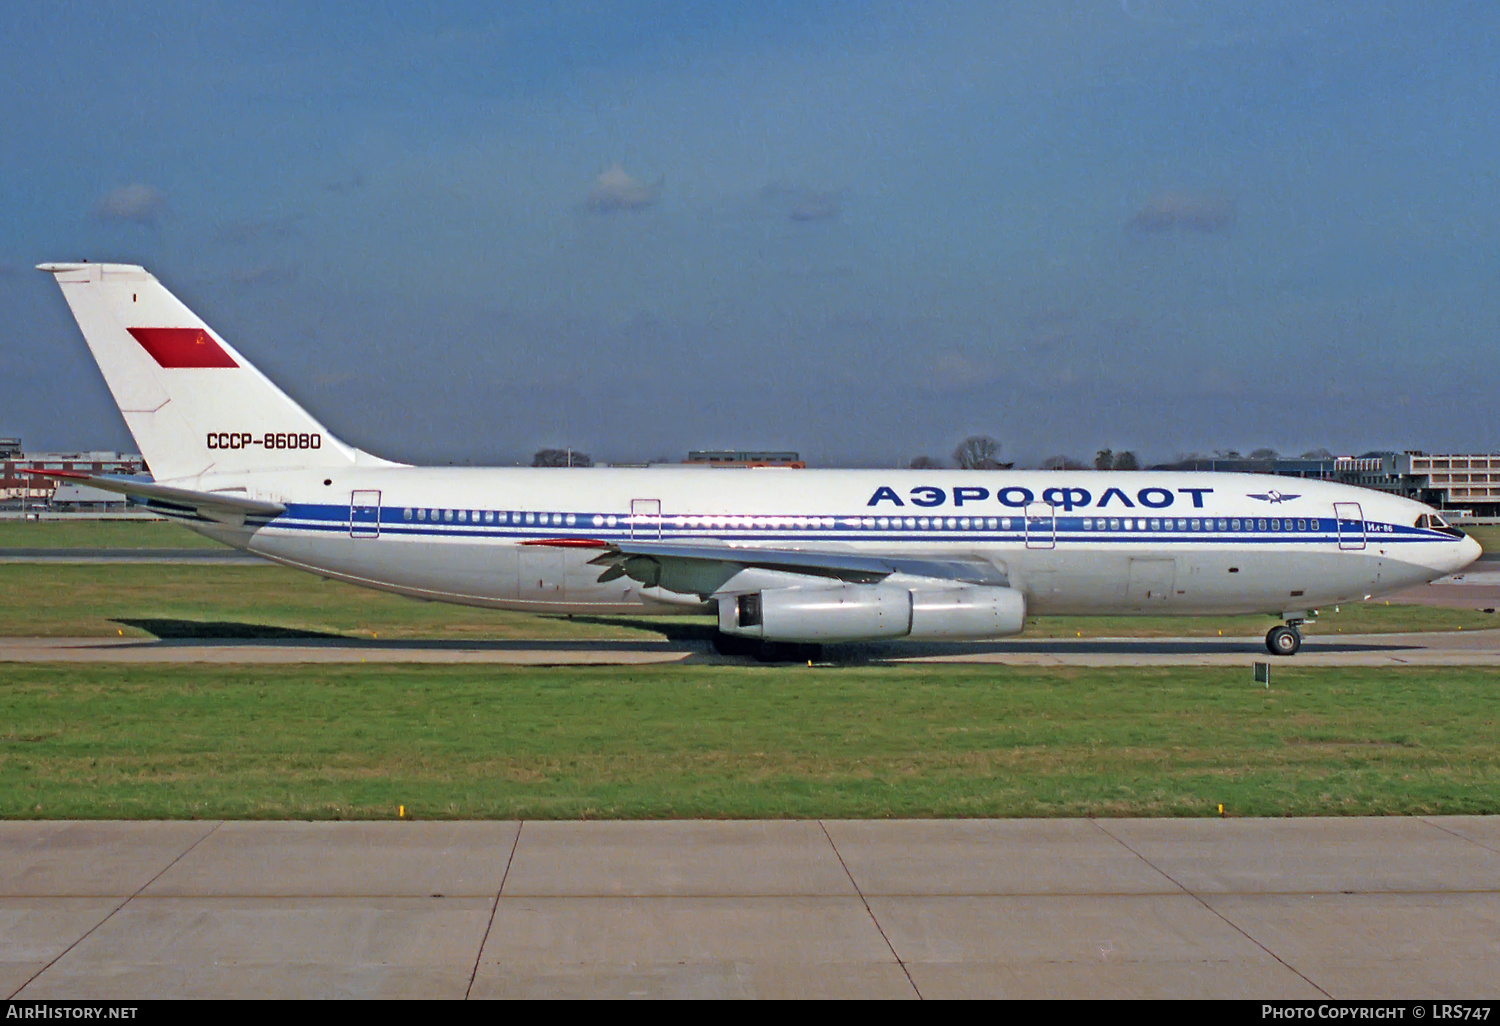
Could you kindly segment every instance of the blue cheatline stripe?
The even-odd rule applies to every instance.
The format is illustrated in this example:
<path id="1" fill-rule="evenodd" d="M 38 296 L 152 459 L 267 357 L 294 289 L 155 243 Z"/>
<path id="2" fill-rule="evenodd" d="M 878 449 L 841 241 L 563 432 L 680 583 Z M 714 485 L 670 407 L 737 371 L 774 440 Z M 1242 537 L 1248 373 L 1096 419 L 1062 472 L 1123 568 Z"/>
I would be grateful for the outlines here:
<path id="1" fill-rule="evenodd" d="M 1420 528 L 1371 522 L 1337 531 L 1334 517 L 1302 517 L 1304 523 L 1318 522 L 1319 530 L 1185 530 L 1177 529 L 1139 530 L 1083 528 L 1083 520 L 1146 521 L 1170 518 L 1130 517 L 1057 517 L 1055 533 L 1045 528 L 1031 534 L 1032 543 L 1047 541 L 1078 543 L 1169 542 L 1179 544 L 1324 544 L 1362 540 L 1369 544 L 1451 542 L 1450 536 Z M 827 541 L 857 541 L 1026 543 L 1028 534 L 1019 528 L 877 527 L 851 529 L 849 521 L 881 518 L 823 515 L 777 519 L 833 520 L 835 527 L 760 527 L 685 525 L 681 514 L 655 518 L 647 527 L 652 539 L 691 541 L 697 539 L 788 542 Z M 514 541 L 561 537 L 597 538 L 602 541 L 644 539 L 644 534 L 632 535 L 629 514 L 530 512 L 534 516 L 564 521 L 558 524 L 486 523 L 449 520 L 406 520 L 404 507 L 380 507 L 379 518 L 355 516 L 352 529 L 378 530 L 382 536 L 465 538 Z M 266 525 L 278 529 L 341 533 L 351 531 L 350 509 L 347 505 L 294 504 Z M 1024 517 L 886 517 L 886 520 L 945 522 L 950 519 L 1021 521 Z M 1215 516 L 1171 520 L 1229 521 L 1292 520 L 1299 518 Z M 766 514 L 740 516 L 715 514 L 713 518 L 740 521 Z M 519 520 L 527 511 L 489 511 Z"/>

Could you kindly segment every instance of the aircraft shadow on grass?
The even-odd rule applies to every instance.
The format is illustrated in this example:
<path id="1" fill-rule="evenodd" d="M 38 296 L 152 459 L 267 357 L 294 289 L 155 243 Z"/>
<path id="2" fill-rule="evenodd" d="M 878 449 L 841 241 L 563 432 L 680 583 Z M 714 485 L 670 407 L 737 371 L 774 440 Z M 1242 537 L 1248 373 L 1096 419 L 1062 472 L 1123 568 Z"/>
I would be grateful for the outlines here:
<path id="1" fill-rule="evenodd" d="M 423 651 L 464 650 L 501 651 L 554 650 L 565 651 L 642 651 L 659 649 L 663 643 L 659 638 L 619 639 L 375 639 L 322 631 L 234 621 L 202 621 L 166 618 L 115 618 L 111 622 L 144 630 L 162 642 L 181 644 L 233 642 L 258 643 L 311 643 L 320 647 L 348 648 Z M 667 643 L 706 642 L 714 631 L 705 627 L 701 636 L 689 630 L 661 629 L 663 625 L 646 620 L 634 621 L 621 618 L 573 617 L 579 621 L 614 626 L 638 627 L 666 635 Z"/>
<path id="2" fill-rule="evenodd" d="M 259 641 L 326 640 L 349 641 L 343 635 L 319 631 L 231 621 L 199 621 L 163 618 L 116 618 L 111 622 L 144 630 L 162 640 L 252 640 Z"/>

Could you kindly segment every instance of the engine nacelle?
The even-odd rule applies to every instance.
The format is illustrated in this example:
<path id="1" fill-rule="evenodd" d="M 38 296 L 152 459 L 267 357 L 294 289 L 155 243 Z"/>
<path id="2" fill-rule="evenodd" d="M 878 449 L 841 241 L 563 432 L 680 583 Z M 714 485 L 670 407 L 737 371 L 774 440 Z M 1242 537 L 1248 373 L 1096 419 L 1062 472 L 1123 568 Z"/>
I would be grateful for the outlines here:
<path id="1" fill-rule="evenodd" d="M 911 599 L 907 589 L 867 585 L 844 585 L 829 587 L 781 588 L 728 597 L 720 601 L 720 630 L 726 633 L 777 641 L 825 643 L 902 637 L 910 631 Z"/>
<path id="2" fill-rule="evenodd" d="M 719 629 L 726 634 L 759 638 L 769 641 L 830 643 L 909 637 L 918 640 L 955 640 L 992 638 L 1020 633 L 1025 623 L 1025 599 L 1018 590 L 1003 587 L 963 586 L 909 589 L 887 585 L 846 585 L 823 587 L 780 588 L 722 597 L 719 603 Z"/>
<path id="3" fill-rule="evenodd" d="M 1025 596 L 1019 591 L 1008 587 L 968 586 L 948 588 L 916 589 L 912 591 L 912 610 L 910 638 L 916 640 L 977 640 L 1018 634 L 1023 630 L 1026 613 Z"/>

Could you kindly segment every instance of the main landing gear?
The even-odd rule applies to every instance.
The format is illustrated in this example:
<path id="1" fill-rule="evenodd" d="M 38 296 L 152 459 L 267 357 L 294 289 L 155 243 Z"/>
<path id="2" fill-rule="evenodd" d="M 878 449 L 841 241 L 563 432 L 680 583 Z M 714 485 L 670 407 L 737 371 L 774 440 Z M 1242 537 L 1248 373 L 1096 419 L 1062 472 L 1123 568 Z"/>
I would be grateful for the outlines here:
<path id="1" fill-rule="evenodd" d="M 1284 625 L 1273 628 L 1267 633 L 1265 640 L 1266 647 L 1272 655 L 1283 656 L 1295 655 L 1300 649 L 1302 642 L 1302 638 L 1297 628 L 1302 621 L 1291 621 Z"/>

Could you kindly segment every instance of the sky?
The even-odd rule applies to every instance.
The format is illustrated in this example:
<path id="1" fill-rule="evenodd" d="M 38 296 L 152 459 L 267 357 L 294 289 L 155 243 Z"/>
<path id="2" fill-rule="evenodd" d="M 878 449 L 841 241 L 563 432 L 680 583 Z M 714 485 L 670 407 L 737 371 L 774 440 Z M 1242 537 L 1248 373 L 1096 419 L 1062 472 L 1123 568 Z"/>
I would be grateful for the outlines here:
<path id="1" fill-rule="evenodd" d="M 818 466 L 899 466 L 986 433 L 1022 464 L 1109 447 L 1157 459 L 1222 449 L 1500 451 L 1500 97 L 1500 6 L 1483 2 L 1166 0 L 633 2 L 356 4 L 80 2 L 0 5 L 0 299 L 10 314 L 0 334 L 0 435 L 22 435 L 29 450 L 135 448 L 53 282 L 30 268 L 50 259 L 141 263 L 341 438 L 386 457 L 419 463 L 525 464 L 537 448 L 571 446 L 606 462 L 681 459 L 689 448 L 793 449 Z"/>

